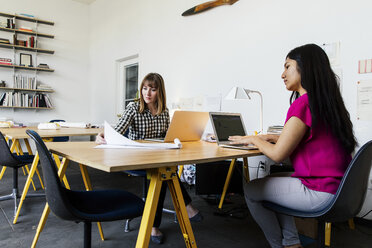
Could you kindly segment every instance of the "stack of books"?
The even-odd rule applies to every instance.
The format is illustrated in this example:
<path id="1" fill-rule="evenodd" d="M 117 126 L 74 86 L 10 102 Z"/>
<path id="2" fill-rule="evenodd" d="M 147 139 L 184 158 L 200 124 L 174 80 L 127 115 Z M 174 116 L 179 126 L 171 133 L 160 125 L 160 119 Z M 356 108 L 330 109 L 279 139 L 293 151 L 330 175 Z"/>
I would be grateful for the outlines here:
<path id="1" fill-rule="evenodd" d="M 18 30 L 23 31 L 29 32 L 33 32 L 33 29 L 29 27 L 27 27 L 23 26 L 18 29 Z"/>
<path id="2" fill-rule="evenodd" d="M 269 134 L 280 134 L 282 132 L 283 126 L 279 125 L 275 125 L 273 126 L 269 126 L 267 132 Z"/>
<path id="3" fill-rule="evenodd" d="M 41 68 L 49 69 L 49 66 L 47 64 L 43 63 L 38 63 L 40 64 L 36 67 Z"/>
<path id="4" fill-rule="evenodd" d="M 37 89 L 40 90 L 47 90 L 51 91 L 52 89 L 49 85 L 43 84 L 39 84 L 38 86 L 37 84 Z"/>
<path id="5" fill-rule="evenodd" d="M 0 39 L 0 43 L 9 44 L 10 44 L 10 40 L 9 39 L 1 38 Z"/>
<path id="6" fill-rule="evenodd" d="M 12 65 L 12 60 L 8 58 L 0 58 L 0 65 Z"/>

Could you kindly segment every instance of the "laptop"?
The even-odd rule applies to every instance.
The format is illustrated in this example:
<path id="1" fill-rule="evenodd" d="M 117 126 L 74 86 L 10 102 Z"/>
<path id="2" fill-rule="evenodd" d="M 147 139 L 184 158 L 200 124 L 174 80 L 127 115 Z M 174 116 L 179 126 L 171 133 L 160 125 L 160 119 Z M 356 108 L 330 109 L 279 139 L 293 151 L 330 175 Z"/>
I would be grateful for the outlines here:
<path id="1" fill-rule="evenodd" d="M 232 142 L 228 140 L 229 136 L 234 136 L 236 135 L 241 136 L 245 136 L 246 132 L 244 124 L 240 113 L 230 113 L 214 112 L 210 112 L 210 117 L 216 138 L 218 146 L 230 148 L 249 150 L 258 149 L 255 145 L 232 144 L 229 142 Z"/>
<path id="2" fill-rule="evenodd" d="M 174 142 L 174 139 L 177 138 L 182 142 L 192 141 L 196 141 L 200 140 L 204 132 L 209 116 L 208 112 L 184 111 L 179 110 L 174 112 L 173 116 L 168 129 L 166 135 L 163 139 L 144 139 L 146 140 L 160 142 Z"/>

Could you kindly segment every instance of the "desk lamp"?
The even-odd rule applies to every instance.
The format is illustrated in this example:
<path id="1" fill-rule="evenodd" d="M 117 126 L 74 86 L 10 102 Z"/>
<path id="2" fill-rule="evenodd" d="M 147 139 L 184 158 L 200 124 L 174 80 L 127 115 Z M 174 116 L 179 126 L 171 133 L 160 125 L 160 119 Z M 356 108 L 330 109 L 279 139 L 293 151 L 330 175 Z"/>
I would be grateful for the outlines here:
<path id="1" fill-rule="evenodd" d="M 226 100 L 230 100 L 247 99 L 251 100 L 250 93 L 257 93 L 260 97 L 260 133 L 263 134 L 263 99 L 262 94 L 258 91 L 253 90 L 245 89 L 241 87 L 233 87 L 229 92 L 225 98 Z"/>

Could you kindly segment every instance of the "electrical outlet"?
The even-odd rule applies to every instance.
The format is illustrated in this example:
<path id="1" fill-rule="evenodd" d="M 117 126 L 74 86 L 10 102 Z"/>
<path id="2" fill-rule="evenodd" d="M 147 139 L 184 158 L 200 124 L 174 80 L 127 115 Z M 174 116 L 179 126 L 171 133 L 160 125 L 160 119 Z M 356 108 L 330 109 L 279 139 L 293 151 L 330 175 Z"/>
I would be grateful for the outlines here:
<path id="1" fill-rule="evenodd" d="M 266 172 L 266 161 L 260 161 L 259 164 L 259 168 L 264 171 Z"/>

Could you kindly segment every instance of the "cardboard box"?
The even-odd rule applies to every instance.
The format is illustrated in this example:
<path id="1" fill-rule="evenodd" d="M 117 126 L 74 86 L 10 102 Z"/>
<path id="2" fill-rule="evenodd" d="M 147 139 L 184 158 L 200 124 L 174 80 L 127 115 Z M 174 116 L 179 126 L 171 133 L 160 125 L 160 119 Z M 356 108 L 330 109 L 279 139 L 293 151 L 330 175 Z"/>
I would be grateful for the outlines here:
<path id="1" fill-rule="evenodd" d="M 295 218 L 295 223 L 299 233 L 313 239 L 317 239 L 317 238 L 318 221 L 316 219 L 312 218 Z"/>

